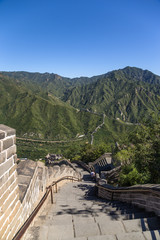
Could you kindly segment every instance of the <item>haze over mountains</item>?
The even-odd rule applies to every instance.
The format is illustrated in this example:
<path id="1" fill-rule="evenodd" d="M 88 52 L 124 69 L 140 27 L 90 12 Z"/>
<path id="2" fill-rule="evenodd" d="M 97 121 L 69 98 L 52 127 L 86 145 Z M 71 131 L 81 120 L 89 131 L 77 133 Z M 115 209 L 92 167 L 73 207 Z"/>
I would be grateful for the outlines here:
<path id="1" fill-rule="evenodd" d="M 114 139 L 122 133 L 127 131 L 135 125 L 129 125 L 129 123 L 135 124 L 149 117 L 152 112 L 158 114 L 160 110 L 160 77 L 147 70 L 131 67 L 126 68 L 110 72 L 102 75 L 89 78 L 85 77 L 76 78 L 72 79 L 59 76 L 60 75 L 46 73 L 42 74 L 38 73 L 20 72 L 0 72 L 0 122 L 15 128 L 18 136 L 58 140 L 75 138 L 81 135 L 90 136 L 96 127 L 102 123 L 104 113 L 106 116 L 104 126 L 97 134 L 103 138 L 107 136 L 109 141 Z"/>

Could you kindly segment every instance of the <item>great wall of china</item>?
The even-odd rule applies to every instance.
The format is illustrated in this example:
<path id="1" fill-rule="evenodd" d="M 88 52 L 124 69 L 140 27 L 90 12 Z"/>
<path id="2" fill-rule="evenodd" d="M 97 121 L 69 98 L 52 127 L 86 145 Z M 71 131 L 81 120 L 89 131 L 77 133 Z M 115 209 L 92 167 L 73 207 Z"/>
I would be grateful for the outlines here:
<path id="1" fill-rule="evenodd" d="M 58 178 L 63 177 L 68 175 L 73 176 L 78 176 L 78 174 L 69 162 L 65 161 L 58 163 L 51 167 L 47 167 L 41 162 L 35 162 L 30 160 L 26 160 L 22 161 L 17 165 L 16 145 L 16 134 L 15 130 L 4 125 L 0 125 L 0 240 L 12 239 L 17 232 L 24 223 L 29 216 L 37 205 L 43 196 L 46 190 L 46 188 L 52 181 L 56 181 Z"/>
<path id="2" fill-rule="evenodd" d="M 53 181 L 66 176 L 71 176 L 80 178 L 80 173 L 76 164 L 74 165 L 67 161 L 61 161 L 49 167 L 45 166 L 42 162 L 36 162 L 29 160 L 21 161 L 17 166 L 16 143 L 16 134 L 15 130 L 6 126 L 1 124 L 0 127 L 0 240 L 12 240 L 16 234 L 28 218 L 43 197 L 46 191 L 46 189 Z M 75 239 L 79 237 L 83 237 L 84 240 L 93 239 L 93 233 L 96 228 L 97 230 L 94 236 L 94 239 L 121 239 L 122 234 L 124 239 L 160 239 L 159 231 L 160 227 L 158 216 L 160 216 L 160 185 L 150 185 L 152 184 L 134 186 L 126 188 L 113 187 L 107 184 L 106 180 L 100 178 L 98 172 L 96 185 L 98 198 L 99 197 L 109 200 L 111 205 L 116 201 L 121 201 L 126 206 L 131 203 L 133 205 L 144 209 L 155 214 L 150 218 L 145 218 L 143 226 L 141 231 L 138 225 L 145 217 L 140 216 L 140 221 L 138 219 L 134 219 L 134 224 L 132 223 L 133 219 L 126 220 L 121 222 L 117 221 L 118 226 L 123 226 L 122 232 L 115 232 L 115 221 L 106 222 L 106 224 L 113 225 L 113 231 L 109 234 L 113 237 L 105 238 L 107 234 L 103 229 L 105 224 L 106 230 L 105 218 L 101 224 L 102 219 L 98 220 L 94 214 L 94 209 L 90 206 L 91 212 L 86 212 L 90 214 L 89 220 L 92 217 L 90 226 L 86 231 L 88 231 L 85 236 L 81 236 L 82 232 L 78 233 L 79 226 L 76 225 L 76 221 L 77 221 L 74 216 L 74 212 L 72 212 L 72 220 L 71 222 L 75 224 L 72 228 L 75 229 L 72 238 L 68 238 L 69 239 Z M 135 236 L 136 229 L 130 230 L 129 223 L 132 225 L 137 224 L 137 238 L 134 238 Z M 104 161 L 101 157 L 99 162 L 95 161 L 96 167 L 100 165 L 103 168 Z M 71 185 L 66 185 L 71 187 L 65 190 L 70 192 L 66 193 L 68 197 L 72 192 Z M 42 208 L 44 209 L 51 200 L 50 196 Z M 57 185 L 60 187 L 69 180 L 67 179 Z M 85 176 L 89 176 L 88 172 L 83 172 L 85 181 Z M 59 238 L 59 235 L 53 239 L 67 239 L 67 238 Z M 83 163 L 83 168 L 90 169 Z M 75 208 L 79 209 L 79 205 L 75 204 Z M 90 186 L 86 181 L 84 186 Z M 93 225 L 93 229 L 89 232 L 91 225 Z M 82 226 L 84 225 L 85 219 L 82 220 Z M 62 209 L 66 207 L 68 205 L 62 205 Z M 77 189 L 79 185 L 73 185 Z M 26 238 L 24 239 L 33 239 L 35 238 Z M 46 237 L 45 239 L 50 239 L 52 238 Z M 87 204 L 85 201 L 82 205 Z M 96 184 L 93 182 L 92 186 Z M 107 157 L 110 161 L 108 154 Z M 64 190 L 65 186 L 62 187 Z M 81 186 L 82 190 L 84 187 Z M 108 202 L 106 202 L 107 207 Z"/>

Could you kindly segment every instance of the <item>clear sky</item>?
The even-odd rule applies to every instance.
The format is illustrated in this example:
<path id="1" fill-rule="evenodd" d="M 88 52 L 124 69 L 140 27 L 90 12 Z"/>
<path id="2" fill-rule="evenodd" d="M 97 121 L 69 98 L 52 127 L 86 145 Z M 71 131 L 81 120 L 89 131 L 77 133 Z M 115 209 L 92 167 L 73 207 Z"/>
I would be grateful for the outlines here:
<path id="1" fill-rule="evenodd" d="M 129 66 L 134 66 L 149 70 L 156 74 L 160 75 L 160 0 L 42 0 L 0 0 L 0 70 L 11 71 L 50 72 L 56 73 L 60 75 L 68 77 L 91 76 L 105 73 L 109 71 Z"/>

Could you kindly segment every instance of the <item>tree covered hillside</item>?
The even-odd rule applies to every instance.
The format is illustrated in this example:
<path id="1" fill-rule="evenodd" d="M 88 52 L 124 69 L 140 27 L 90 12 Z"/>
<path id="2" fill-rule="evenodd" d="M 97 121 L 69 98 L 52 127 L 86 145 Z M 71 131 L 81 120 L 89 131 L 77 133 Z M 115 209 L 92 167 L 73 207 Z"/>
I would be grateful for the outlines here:
<path id="1" fill-rule="evenodd" d="M 91 140 L 92 133 L 94 133 L 94 145 L 102 142 L 109 143 L 113 143 L 122 139 L 131 131 L 135 128 L 140 121 L 148 118 L 153 111 L 158 116 L 160 108 L 160 77 L 148 71 L 137 68 L 128 67 L 90 78 L 84 77 L 71 79 L 54 74 L 45 73 L 11 72 L 0 72 L 0 122 L 10 126 L 17 130 L 17 136 L 24 137 L 41 139 L 62 140 L 77 139 L 82 135 L 86 142 Z M 106 117 L 102 125 L 104 112 Z M 99 126 L 101 126 L 95 133 L 94 130 Z"/>
<path id="2" fill-rule="evenodd" d="M 148 71 L 144 71 L 140 69 L 127 67 L 126 69 L 114 71 L 102 76 L 95 82 L 79 87 L 75 87 L 67 91 L 63 100 L 66 101 L 75 107 L 82 108 L 86 108 L 96 112 L 105 112 L 108 117 L 117 118 L 127 122 L 139 122 L 142 118 L 146 118 L 150 113 L 154 112 L 158 114 L 160 107 L 160 77 L 155 75 Z"/>

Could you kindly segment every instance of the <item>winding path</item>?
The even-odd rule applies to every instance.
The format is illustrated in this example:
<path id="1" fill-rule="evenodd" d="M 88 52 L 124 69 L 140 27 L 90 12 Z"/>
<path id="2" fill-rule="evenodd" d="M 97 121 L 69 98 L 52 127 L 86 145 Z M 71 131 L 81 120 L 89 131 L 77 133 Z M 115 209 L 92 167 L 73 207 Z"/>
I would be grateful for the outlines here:
<path id="1" fill-rule="evenodd" d="M 103 119 L 102 123 L 98 126 L 96 128 L 91 135 L 91 146 L 93 144 L 94 136 L 93 135 L 104 125 L 105 121 L 105 118 L 106 116 L 103 112 Z"/>
<path id="2" fill-rule="evenodd" d="M 154 240 L 160 239 L 160 230 L 152 231 L 156 229 L 160 229 L 160 221 L 154 216 L 140 209 L 125 203 L 103 200 L 96 197 L 94 193 L 95 193 L 94 183 L 92 182 L 88 173 L 75 165 L 83 174 L 83 182 L 68 183 L 62 187 L 56 195 L 54 195 L 54 204 L 48 204 L 41 214 L 36 219 L 33 226 L 30 227 L 24 236 L 22 240 Z"/>

